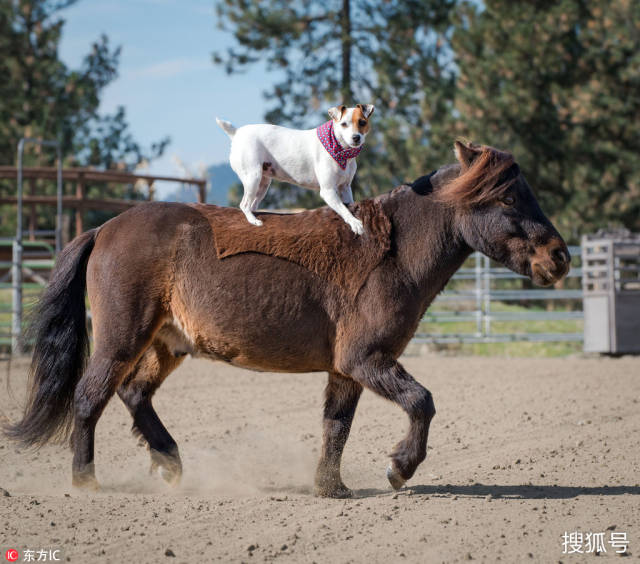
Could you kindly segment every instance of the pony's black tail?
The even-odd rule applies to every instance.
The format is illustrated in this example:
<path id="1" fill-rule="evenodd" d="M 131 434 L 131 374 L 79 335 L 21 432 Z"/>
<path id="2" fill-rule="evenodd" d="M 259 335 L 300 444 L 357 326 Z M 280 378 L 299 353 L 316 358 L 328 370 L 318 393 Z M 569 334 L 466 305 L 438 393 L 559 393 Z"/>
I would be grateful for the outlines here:
<path id="1" fill-rule="evenodd" d="M 49 283 L 33 312 L 33 317 L 28 332 L 35 340 L 30 370 L 28 398 L 22 420 L 16 423 L 5 426 L 4 431 L 11 438 L 27 446 L 39 446 L 53 440 L 63 440 L 68 437 L 72 421 L 74 389 L 84 370 L 89 352 L 89 342 L 86 323 L 85 292 L 86 286 L 86 263 L 94 246 L 96 229 L 86 232 L 75 238 L 59 255 Z"/>

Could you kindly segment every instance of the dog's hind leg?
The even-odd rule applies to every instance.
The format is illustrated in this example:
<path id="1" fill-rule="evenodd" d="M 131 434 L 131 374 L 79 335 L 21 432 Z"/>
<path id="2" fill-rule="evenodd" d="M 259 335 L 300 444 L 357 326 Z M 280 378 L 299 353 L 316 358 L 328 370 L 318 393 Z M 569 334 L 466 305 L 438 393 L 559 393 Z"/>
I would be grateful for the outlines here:
<path id="1" fill-rule="evenodd" d="M 256 218 L 252 211 L 252 207 L 257 199 L 259 194 L 262 177 L 262 170 L 257 170 L 254 172 L 243 173 L 240 178 L 244 188 L 244 193 L 239 207 L 243 212 L 248 221 L 252 224 L 258 226 L 262 226 L 262 221 Z"/>
<path id="2" fill-rule="evenodd" d="M 257 210 L 259 205 L 264 198 L 270 186 L 271 182 L 271 177 L 263 175 L 260 182 L 258 193 L 256 197 L 251 205 L 251 211 L 254 212 Z"/>
<path id="3" fill-rule="evenodd" d="M 117 390 L 119 396 L 127 407 L 133 418 L 133 434 L 140 436 L 148 445 L 151 458 L 151 473 L 160 467 L 162 477 L 171 484 L 178 484 L 182 471 L 182 465 L 177 445 L 159 418 L 152 405 L 152 398 L 155 392 L 165 379 L 184 359 L 184 355 L 177 356 L 173 354 L 163 342 L 156 339 L 140 359 L 134 368 Z"/>

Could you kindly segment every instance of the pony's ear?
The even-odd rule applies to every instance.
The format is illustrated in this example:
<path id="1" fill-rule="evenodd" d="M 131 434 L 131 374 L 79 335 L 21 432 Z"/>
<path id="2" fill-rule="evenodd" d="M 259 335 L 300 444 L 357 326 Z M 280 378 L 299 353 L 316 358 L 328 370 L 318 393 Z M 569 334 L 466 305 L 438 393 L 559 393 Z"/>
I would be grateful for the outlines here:
<path id="1" fill-rule="evenodd" d="M 368 119 L 374 111 L 375 107 L 371 104 L 357 104 L 356 107 L 360 109 L 365 119 Z"/>
<path id="2" fill-rule="evenodd" d="M 481 153 L 481 149 L 471 143 L 464 143 L 458 140 L 454 141 L 454 152 L 463 169 L 464 170 L 468 169 L 471 165 L 476 157 Z"/>
<path id="3" fill-rule="evenodd" d="M 329 108 L 328 113 L 331 118 L 336 121 L 340 120 L 346 110 L 346 106 L 344 105 L 339 105 L 341 106 L 333 107 Z"/>

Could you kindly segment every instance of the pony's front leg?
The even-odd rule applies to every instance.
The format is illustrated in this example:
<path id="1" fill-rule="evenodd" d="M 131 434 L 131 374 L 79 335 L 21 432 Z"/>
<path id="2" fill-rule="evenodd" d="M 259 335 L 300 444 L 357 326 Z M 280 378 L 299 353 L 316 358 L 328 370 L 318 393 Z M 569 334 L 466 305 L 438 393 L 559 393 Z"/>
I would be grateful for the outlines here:
<path id="1" fill-rule="evenodd" d="M 340 472 L 341 457 L 351 426 L 357 404 L 362 391 L 362 386 L 351 379 L 335 373 L 330 373 L 325 391 L 325 398 L 323 428 L 323 442 L 321 458 L 318 465 L 315 481 L 315 494 L 324 497 L 342 498 L 351 497 L 352 493 L 344 484 L 341 479 Z"/>
<path id="2" fill-rule="evenodd" d="M 385 398 L 399 404 L 409 416 L 410 426 L 406 437 L 396 445 L 391 455 L 391 462 L 387 470 L 387 477 L 394 489 L 399 489 L 414 473 L 419 464 L 426 458 L 428 433 L 431 420 L 436 412 L 431 393 L 414 379 L 395 359 L 380 355 L 374 355 L 359 363 L 351 372 L 351 376 L 364 386 Z"/>

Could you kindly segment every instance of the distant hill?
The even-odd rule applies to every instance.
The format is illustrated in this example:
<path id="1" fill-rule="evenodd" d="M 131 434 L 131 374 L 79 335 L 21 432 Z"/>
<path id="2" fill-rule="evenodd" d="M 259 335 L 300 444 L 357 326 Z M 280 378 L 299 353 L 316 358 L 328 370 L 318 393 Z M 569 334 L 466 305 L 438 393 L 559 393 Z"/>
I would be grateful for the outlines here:
<path id="1" fill-rule="evenodd" d="M 210 166 L 207 170 L 208 181 L 207 190 L 207 203 L 222 205 L 228 205 L 228 193 L 231 186 L 240 181 L 227 162 L 214 165 Z M 168 201 L 187 202 L 192 202 L 196 201 L 196 192 L 194 187 L 185 185 L 180 187 L 175 191 L 167 195 L 164 200 Z"/>
<path id="2" fill-rule="evenodd" d="M 207 195 L 207 203 L 222 205 L 228 205 L 228 193 L 231 186 L 239 181 L 237 176 L 228 163 L 221 163 L 209 167 L 207 171 L 209 179 L 209 183 Z"/>

